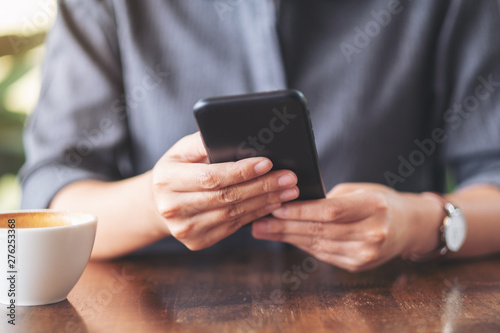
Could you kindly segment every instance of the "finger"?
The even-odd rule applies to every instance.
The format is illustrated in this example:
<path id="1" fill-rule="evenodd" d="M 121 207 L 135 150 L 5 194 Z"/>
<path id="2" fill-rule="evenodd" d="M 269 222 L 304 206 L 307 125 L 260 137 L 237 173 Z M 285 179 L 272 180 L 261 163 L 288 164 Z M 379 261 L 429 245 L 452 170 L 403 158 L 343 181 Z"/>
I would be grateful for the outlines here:
<path id="1" fill-rule="evenodd" d="M 178 162 L 197 163 L 208 163 L 208 157 L 203 141 L 201 137 L 200 132 L 197 132 L 186 136 L 181 139 L 170 148 L 166 155 L 166 159 L 173 160 Z"/>
<path id="2" fill-rule="evenodd" d="M 315 251 L 306 246 L 296 245 L 300 249 L 312 255 L 316 258 L 320 260 L 339 267 L 346 269 L 350 271 L 355 271 L 357 266 L 357 262 L 354 258 L 340 254 L 334 253 L 333 252 Z"/>
<path id="3" fill-rule="evenodd" d="M 325 253 L 341 255 L 351 255 L 357 251 L 362 242 L 356 241 L 333 241 L 310 236 L 287 234 L 273 234 L 259 233 L 252 227 L 252 235 L 256 238 L 265 240 L 285 242 L 301 248 L 313 254 L 321 253 Z"/>
<path id="4" fill-rule="evenodd" d="M 273 215 L 278 218 L 284 219 L 306 221 L 331 222 L 336 222 L 341 223 L 358 221 L 366 218 L 372 215 L 384 205 L 383 198 L 375 193 L 359 190 L 351 193 L 338 196 L 334 198 L 330 198 L 318 200 L 286 203 L 279 209 L 273 212 Z"/>
<path id="5" fill-rule="evenodd" d="M 280 204 L 275 209 L 280 207 L 283 197 L 282 198 L 283 191 L 277 191 L 275 192 L 268 193 L 252 198 L 251 198 L 239 203 L 229 205 L 208 211 L 202 212 L 198 214 L 193 218 L 197 220 L 203 221 L 204 224 L 216 226 L 222 224 L 240 222 L 240 218 L 246 215 L 251 215 L 256 211 L 275 204 Z M 289 195 L 288 199 L 291 200 L 299 196 L 299 191 L 297 187 L 293 187 L 288 195 Z"/>
<path id="6" fill-rule="evenodd" d="M 329 239 L 335 241 L 357 241 L 366 239 L 366 235 L 365 231 L 360 229 L 365 227 L 364 225 L 357 223 L 343 223 L 339 224 L 335 223 L 330 223 L 311 221 L 305 221 L 285 220 L 273 218 L 263 218 L 253 223 L 252 227 L 254 232 L 258 234 L 282 234 L 306 236 L 311 236 L 323 239 Z"/>
<path id="7" fill-rule="evenodd" d="M 345 194 L 356 191 L 356 190 L 360 189 L 359 184 L 360 183 L 340 183 L 332 188 L 327 194 L 327 198 L 328 198 L 340 195 Z"/>
<path id="8" fill-rule="evenodd" d="M 331 198 L 339 195 L 346 194 L 356 191 L 361 190 L 371 190 L 375 191 L 380 190 L 380 189 L 385 186 L 379 184 L 373 183 L 341 183 L 333 187 L 327 194 L 327 198 Z"/>
<path id="9" fill-rule="evenodd" d="M 245 182 L 258 177 L 270 171 L 272 167 L 272 163 L 269 159 L 261 157 L 255 157 L 232 162 L 211 164 L 189 163 L 167 163 L 161 166 L 162 169 L 154 174 L 154 185 L 159 188 L 166 187 L 171 191 L 186 192 L 194 192 L 216 190 L 233 185 Z"/>
<path id="10" fill-rule="evenodd" d="M 189 221 L 181 221 L 174 223 L 170 230 L 172 235 L 192 250 L 199 250 L 210 246 L 232 234 L 242 226 L 269 214 L 273 210 L 280 206 L 280 202 L 274 204 L 270 204 L 240 216 L 232 220 L 222 221 L 213 218 L 217 216 L 217 212 L 213 212 L 204 214 L 197 215 L 196 218 Z"/>
<path id="11" fill-rule="evenodd" d="M 190 216 L 197 213 L 242 202 L 242 201 L 268 193 L 280 191 L 280 202 L 284 202 L 295 199 L 298 195 L 297 178 L 294 173 L 286 170 L 274 171 L 262 176 L 243 183 L 230 186 L 214 191 L 194 192 L 180 192 L 172 193 L 176 198 L 165 198 L 166 201 L 172 203 L 172 209 L 184 216 Z"/>
<path id="12" fill-rule="evenodd" d="M 212 244 L 221 240 L 232 234 L 240 228 L 245 225 L 251 222 L 270 214 L 271 211 L 277 208 L 281 204 L 277 203 L 278 204 L 272 204 L 260 209 L 253 211 L 234 220 L 227 223 L 217 225 L 211 228 L 207 233 L 208 236 L 206 237 Z"/>
<path id="13" fill-rule="evenodd" d="M 348 270 L 354 272 L 373 268 L 390 259 L 385 257 L 378 257 L 374 251 L 360 251 L 363 246 L 363 242 L 357 241 L 330 241 L 308 236 L 283 234 L 279 235 L 275 234 L 257 234 L 252 232 L 253 236 L 258 239 L 273 241 L 281 241 L 295 246 L 312 255 L 321 260 Z"/>

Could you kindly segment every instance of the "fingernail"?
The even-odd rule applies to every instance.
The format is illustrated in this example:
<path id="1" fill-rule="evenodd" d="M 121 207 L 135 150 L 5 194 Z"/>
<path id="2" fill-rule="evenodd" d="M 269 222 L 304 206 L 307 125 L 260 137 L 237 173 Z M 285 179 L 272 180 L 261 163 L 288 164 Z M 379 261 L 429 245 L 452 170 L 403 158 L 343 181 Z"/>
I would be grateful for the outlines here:
<path id="1" fill-rule="evenodd" d="M 271 204 L 265 207 L 265 211 L 271 212 L 279 208 L 280 208 L 281 204 L 282 203 L 277 203 L 275 204 Z"/>
<path id="2" fill-rule="evenodd" d="M 278 179 L 278 184 L 283 187 L 290 186 L 296 184 L 296 178 L 291 174 L 287 174 L 282 176 Z"/>
<path id="3" fill-rule="evenodd" d="M 280 200 L 283 201 L 288 201 L 294 199 L 298 196 L 298 190 L 295 188 L 291 188 L 293 189 L 288 189 L 281 192 L 280 196 Z"/>
<path id="4" fill-rule="evenodd" d="M 282 206 L 282 207 L 273 211 L 273 215 L 277 216 L 284 217 L 286 216 L 288 212 L 288 208 Z"/>
<path id="5" fill-rule="evenodd" d="M 270 161 L 266 159 L 260 162 L 254 166 L 254 171 L 258 174 L 263 174 L 270 170 L 272 166 Z"/>

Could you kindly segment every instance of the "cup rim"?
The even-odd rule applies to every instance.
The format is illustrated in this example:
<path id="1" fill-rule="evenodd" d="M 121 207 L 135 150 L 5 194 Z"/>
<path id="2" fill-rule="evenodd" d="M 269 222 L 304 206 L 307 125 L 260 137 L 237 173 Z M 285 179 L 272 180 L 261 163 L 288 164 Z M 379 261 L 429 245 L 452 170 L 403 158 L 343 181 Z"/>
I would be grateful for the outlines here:
<path id="1" fill-rule="evenodd" d="M 97 224 L 97 216 L 93 214 L 79 211 L 70 210 L 48 209 L 30 209 L 24 210 L 20 209 L 22 210 L 4 211 L 0 212 L 0 217 L 7 215 L 21 214 L 32 213 L 51 213 L 73 215 L 79 215 L 83 219 L 77 223 L 73 223 L 66 225 L 60 226 L 38 227 L 20 228 L 16 228 L 17 231 L 24 230 L 49 230 L 67 228 L 75 228 L 79 226 L 93 224 Z M 0 226 L 0 230 L 5 229 L 9 229 Z"/>

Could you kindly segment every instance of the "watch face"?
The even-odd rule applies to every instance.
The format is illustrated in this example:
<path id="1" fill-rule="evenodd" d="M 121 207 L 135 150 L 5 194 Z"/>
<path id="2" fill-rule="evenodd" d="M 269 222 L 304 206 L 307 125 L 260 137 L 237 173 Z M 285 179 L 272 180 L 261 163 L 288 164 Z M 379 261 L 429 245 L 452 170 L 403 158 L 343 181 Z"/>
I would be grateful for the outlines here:
<path id="1" fill-rule="evenodd" d="M 465 240 L 466 234 L 466 223 L 465 219 L 463 215 L 459 209 L 455 209 L 451 216 L 447 217 L 444 226 L 444 234 L 446 245 L 450 251 L 456 252 L 460 249 L 463 244 Z"/>

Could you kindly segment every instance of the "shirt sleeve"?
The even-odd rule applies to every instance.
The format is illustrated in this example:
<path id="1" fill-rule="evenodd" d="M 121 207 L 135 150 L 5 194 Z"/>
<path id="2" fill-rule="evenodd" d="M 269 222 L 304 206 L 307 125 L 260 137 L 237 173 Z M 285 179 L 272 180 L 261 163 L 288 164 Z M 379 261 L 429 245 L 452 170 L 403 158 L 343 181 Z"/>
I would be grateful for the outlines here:
<path id="1" fill-rule="evenodd" d="M 436 96 L 442 96 L 436 106 L 441 110 L 445 133 L 442 150 L 444 163 L 450 167 L 459 188 L 482 183 L 500 186 L 500 20 L 500 9 L 497 1 L 451 1 L 439 38 L 438 54 L 436 64 Z"/>
<path id="2" fill-rule="evenodd" d="M 42 76 L 42 87 L 38 104 L 34 112 L 29 118 L 25 129 L 24 140 L 26 155 L 26 162 L 20 173 L 23 190 L 22 208 L 46 208 L 55 194 L 64 186 L 75 181 L 85 179 L 96 179 L 109 181 L 122 178 L 123 172 L 120 166 L 130 163 L 125 152 L 128 139 L 128 127 L 124 103 L 122 78 L 117 33 L 112 8 L 103 1 L 76 0 L 68 2 L 59 2 L 58 16 L 48 38 Z"/>

